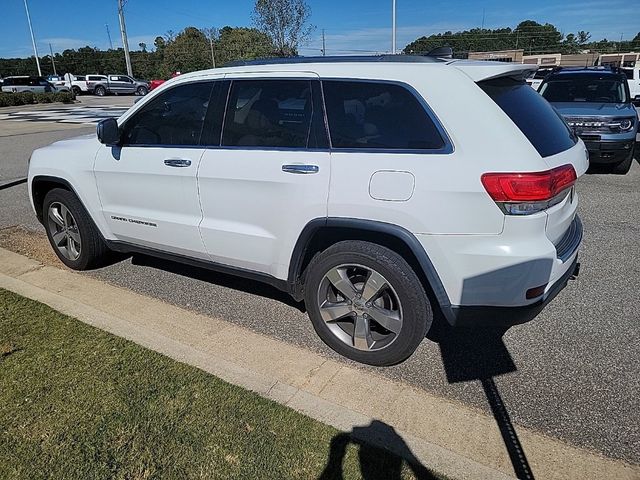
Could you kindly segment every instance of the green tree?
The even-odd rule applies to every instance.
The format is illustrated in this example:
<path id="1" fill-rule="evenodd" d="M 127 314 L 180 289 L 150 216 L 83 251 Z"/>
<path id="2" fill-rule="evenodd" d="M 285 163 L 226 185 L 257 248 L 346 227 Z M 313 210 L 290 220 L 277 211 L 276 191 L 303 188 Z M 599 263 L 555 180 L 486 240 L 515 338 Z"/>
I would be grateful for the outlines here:
<path id="1" fill-rule="evenodd" d="M 166 77 L 172 72 L 179 71 L 183 73 L 198 70 L 206 69 L 212 66 L 209 40 L 202 31 L 194 27 L 187 27 L 172 40 L 167 41 L 164 51 L 164 56 L 161 73 Z"/>
<path id="2" fill-rule="evenodd" d="M 262 32 L 254 28 L 248 28 L 242 27 L 234 28 L 227 26 L 219 30 L 219 35 L 215 43 L 216 60 L 219 65 L 223 65 L 231 61 L 238 60 L 248 60 L 257 58 L 273 56 L 276 50 L 269 36 Z"/>
<path id="3" fill-rule="evenodd" d="M 298 52 L 298 48 L 309 40 L 314 27 L 308 23 L 311 15 L 311 10 L 305 0 L 256 0 L 253 13 L 253 20 L 258 29 L 270 37 L 276 49 L 276 54 L 283 56 L 295 56 Z"/>

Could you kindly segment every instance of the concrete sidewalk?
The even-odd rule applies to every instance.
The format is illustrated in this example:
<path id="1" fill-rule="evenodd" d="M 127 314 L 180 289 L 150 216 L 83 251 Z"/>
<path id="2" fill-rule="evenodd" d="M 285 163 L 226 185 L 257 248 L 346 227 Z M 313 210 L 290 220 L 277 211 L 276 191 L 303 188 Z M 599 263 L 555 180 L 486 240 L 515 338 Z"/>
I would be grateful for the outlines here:
<path id="1" fill-rule="evenodd" d="M 490 479 L 513 478 L 516 459 L 512 462 L 495 419 L 477 411 L 345 364 L 327 359 L 315 353 L 253 332 L 225 321 L 200 315 L 67 270 L 47 266 L 0 248 L 0 287 L 44 303 L 63 313 L 186 363 L 196 366 L 229 382 L 249 389 L 346 432 L 356 426 L 365 426 L 375 419 L 393 426 L 422 463 L 429 468 L 453 478 L 468 479 Z M 519 426 L 517 434 L 533 474 L 537 479 L 640 479 L 640 468 L 576 448 Z M 374 435 L 366 440 L 393 450 L 393 446 Z"/>

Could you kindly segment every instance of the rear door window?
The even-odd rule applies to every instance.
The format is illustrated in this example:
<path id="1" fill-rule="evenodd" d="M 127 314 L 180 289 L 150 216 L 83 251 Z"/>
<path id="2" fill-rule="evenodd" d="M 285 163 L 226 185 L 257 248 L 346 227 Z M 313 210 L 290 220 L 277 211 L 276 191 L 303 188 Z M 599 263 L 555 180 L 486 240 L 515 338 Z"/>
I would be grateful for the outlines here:
<path id="1" fill-rule="evenodd" d="M 547 157 L 560 153 L 573 147 L 578 140 L 558 113 L 541 95 L 536 92 L 523 81 L 503 77 L 484 81 L 477 83 L 480 87 L 510 118 L 522 132 L 542 157 Z"/>
<path id="2" fill-rule="evenodd" d="M 304 80 L 233 80 L 227 106 L 222 142 L 224 146 L 283 148 L 317 148 L 322 146 L 317 144 L 314 134 L 314 119 L 322 118 L 314 114 L 314 106 L 312 81 Z"/>
<path id="3" fill-rule="evenodd" d="M 381 82 L 358 81 L 324 80 L 323 86 L 332 148 L 363 149 L 420 150 L 436 150 L 445 147 L 445 142 L 434 122 L 414 94 L 401 85 Z"/>

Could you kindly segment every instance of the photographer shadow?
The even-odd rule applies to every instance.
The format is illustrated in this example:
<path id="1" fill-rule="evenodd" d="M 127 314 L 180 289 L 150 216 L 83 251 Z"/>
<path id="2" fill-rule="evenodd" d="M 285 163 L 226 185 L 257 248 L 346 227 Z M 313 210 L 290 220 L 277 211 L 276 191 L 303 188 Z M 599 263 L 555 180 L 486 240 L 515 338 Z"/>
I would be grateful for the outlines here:
<path id="1" fill-rule="evenodd" d="M 364 480 L 398 480 L 402 478 L 403 464 L 405 460 L 408 468 L 418 480 L 438 480 L 435 476 L 416 458 L 400 435 L 389 425 L 378 420 L 373 420 L 369 425 L 362 427 L 355 427 L 349 432 L 343 432 L 338 434 L 332 439 L 327 464 L 318 480 L 343 480 L 343 464 L 349 445 L 352 444 L 358 447 L 358 453 L 360 472 Z M 384 446 L 384 448 L 379 448 L 375 445 Z"/>

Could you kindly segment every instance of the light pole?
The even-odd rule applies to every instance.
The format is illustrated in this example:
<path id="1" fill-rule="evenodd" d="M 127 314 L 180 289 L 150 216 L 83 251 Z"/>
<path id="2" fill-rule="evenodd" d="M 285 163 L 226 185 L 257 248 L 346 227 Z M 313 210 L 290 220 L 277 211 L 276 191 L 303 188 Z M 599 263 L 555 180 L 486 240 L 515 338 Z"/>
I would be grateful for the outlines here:
<path id="1" fill-rule="evenodd" d="M 132 68 L 127 37 L 125 21 L 123 9 L 123 0 L 118 0 L 118 10 L 123 47 L 125 55 L 126 66 L 127 70 L 127 74 L 131 77 L 133 76 Z"/>
<path id="2" fill-rule="evenodd" d="M 49 43 L 51 59 L 53 70 L 54 75 L 58 75 L 57 74 L 54 57 L 52 49 L 51 43 Z"/>
<path id="3" fill-rule="evenodd" d="M 28 22 L 32 41 L 38 72 L 38 76 L 42 76 L 36 44 L 30 17 L 29 10 L 27 2 L 27 0 L 24 0 L 24 3 Z"/>
<path id="4" fill-rule="evenodd" d="M 396 0 L 392 0 L 392 54 L 396 55 Z"/>

